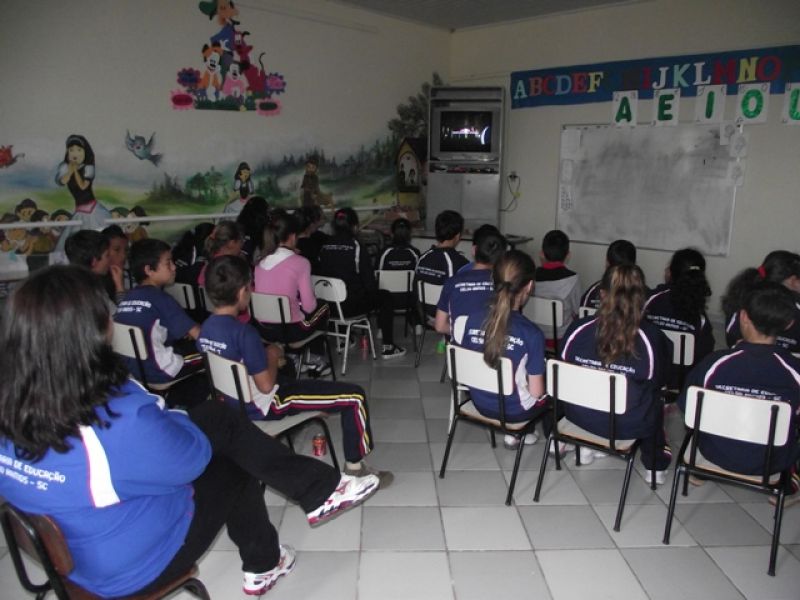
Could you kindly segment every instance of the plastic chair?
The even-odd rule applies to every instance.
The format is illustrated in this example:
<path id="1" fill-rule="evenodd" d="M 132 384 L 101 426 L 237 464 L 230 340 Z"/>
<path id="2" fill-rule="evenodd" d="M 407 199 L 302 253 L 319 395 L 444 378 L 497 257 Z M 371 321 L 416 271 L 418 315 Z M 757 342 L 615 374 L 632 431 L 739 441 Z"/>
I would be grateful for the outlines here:
<path id="1" fill-rule="evenodd" d="M 198 306 L 194 287 L 188 284 L 180 283 L 175 283 L 164 287 L 164 291 L 174 298 L 183 309 L 191 311 L 196 310 Z"/>
<path id="2" fill-rule="evenodd" d="M 300 362 L 298 370 L 298 376 L 309 350 L 309 343 L 321 336 L 326 350 L 333 380 L 336 380 L 333 358 L 326 332 L 319 330 L 309 330 L 307 337 L 290 343 L 287 328 L 289 322 L 287 318 L 291 315 L 290 302 L 288 296 L 252 292 L 251 297 L 251 313 L 256 320 L 263 323 L 280 324 L 282 332 L 281 338 L 273 341 L 283 344 L 292 350 L 300 352 Z"/>
<path id="3" fill-rule="evenodd" d="M 231 360 L 207 351 L 204 356 L 209 382 L 215 391 L 226 396 L 238 399 L 242 417 L 247 419 L 246 404 L 253 401 L 253 388 L 256 386 L 243 363 Z M 304 411 L 293 415 L 288 415 L 279 419 L 253 421 L 254 424 L 271 437 L 285 437 L 290 448 L 294 450 L 291 438 L 291 434 L 297 429 L 312 421 L 318 423 L 324 431 L 327 440 L 331 440 L 330 432 L 326 422 L 327 413 L 319 411 Z M 329 443 L 331 459 L 334 467 L 339 471 L 339 465 L 333 445 Z"/>
<path id="4" fill-rule="evenodd" d="M 413 281 L 415 273 L 413 270 L 377 270 L 375 273 L 377 280 L 379 289 L 384 290 L 393 294 L 404 294 L 406 307 L 394 310 L 398 314 L 404 314 L 405 319 L 404 324 L 404 336 L 408 337 L 408 331 L 411 325 L 411 317 L 413 309 Z M 416 336 L 412 336 L 414 347 L 416 351 Z"/>
<path id="5" fill-rule="evenodd" d="M 138 381 L 146 388 L 151 391 L 158 393 L 168 390 L 174 382 L 162 384 L 152 384 L 147 381 L 144 365 L 144 361 L 148 359 L 149 354 L 142 329 L 136 326 L 117 323 L 113 321 L 112 347 L 115 352 L 120 355 L 135 360 L 138 368 Z"/>
<path id="6" fill-rule="evenodd" d="M 636 439 L 616 439 L 616 415 L 624 414 L 627 406 L 627 378 L 621 374 L 580 366 L 551 358 L 547 362 L 547 392 L 551 396 L 554 425 L 548 440 L 548 451 L 552 443 L 557 449 L 559 442 L 575 444 L 576 465 L 580 466 L 580 450 L 582 446 L 607 453 L 626 461 L 626 468 L 613 531 L 619 531 L 635 458 L 640 442 Z M 605 437 L 594 434 L 572 423 L 566 417 L 556 420 L 561 402 L 608 413 L 609 435 Z M 533 501 L 538 502 L 549 455 L 547 450 L 543 456 Z M 656 490 L 655 464 L 651 471 L 651 489 Z M 556 470 L 561 470 L 560 453 L 555 451 Z"/>
<path id="7" fill-rule="evenodd" d="M 487 366 L 482 353 L 448 344 L 448 364 L 451 381 L 451 395 L 453 406 L 453 417 L 451 421 L 447 442 L 440 470 L 439 477 L 443 479 L 458 421 L 463 419 L 488 428 L 491 434 L 492 447 L 496 447 L 495 432 L 514 436 L 518 441 L 516 456 L 505 504 L 510 506 L 524 446 L 523 437 L 534 430 L 538 418 L 520 422 L 507 422 L 505 418 L 505 396 L 512 393 L 514 380 L 511 359 L 501 357 L 498 369 Z M 499 419 L 490 418 L 482 415 L 465 393 L 465 388 L 479 389 L 497 395 Z"/>
<path id="8" fill-rule="evenodd" d="M 791 405 L 787 402 L 766 400 L 724 393 L 691 385 L 687 391 L 684 421 L 689 430 L 683 441 L 676 463 L 674 479 L 671 492 L 663 543 L 669 545 L 671 529 L 680 477 L 684 477 L 682 496 L 688 495 L 688 479 L 690 475 L 697 475 L 717 482 L 730 484 L 773 496 L 776 500 L 772 540 L 768 570 L 769 576 L 774 576 L 786 492 L 791 478 L 791 465 L 779 472 L 772 473 L 770 467 L 774 448 L 787 444 L 791 425 Z M 763 469 L 760 475 L 749 475 L 727 470 L 706 459 L 698 448 L 698 434 L 707 434 L 763 446 Z"/>
<path id="9" fill-rule="evenodd" d="M 426 333 L 428 331 L 435 331 L 435 317 L 429 317 L 425 309 L 432 306 L 435 309 L 438 304 L 441 294 L 443 286 L 422 281 L 417 279 L 417 297 L 420 316 L 420 321 L 422 324 L 422 334 L 420 342 L 417 348 L 417 353 L 415 361 L 415 368 L 419 366 L 421 359 Z M 447 371 L 447 360 L 445 360 L 440 378 L 440 382 L 444 382 Z M 447 342 L 449 342 L 449 336 L 445 336 Z"/>
<path id="10" fill-rule="evenodd" d="M 563 301 L 556 299 L 551 299 L 532 296 L 523 309 L 523 313 L 532 321 L 541 327 L 544 331 L 551 330 L 554 343 L 554 347 L 552 353 L 553 356 L 559 356 L 559 346 L 558 329 L 563 325 L 564 317 L 564 308 Z"/>
<path id="11" fill-rule="evenodd" d="M 73 570 L 74 564 L 66 541 L 58 525 L 50 516 L 29 514 L 7 502 L 0 505 L 0 520 L 10 554 L 20 583 L 25 590 L 36 595 L 37 600 L 42 600 L 52 590 L 59 600 L 101 600 L 98 596 L 72 582 L 68 577 Z M 199 570 L 194 564 L 190 570 L 158 589 L 146 594 L 137 594 L 125 596 L 123 600 L 156 600 L 167 596 L 180 589 L 185 589 L 197 597 L 206 600 L 211 599 L 204 585 L 196 576 Z M 23 552 L 39 563 L 44 569 L 48 581 L 36 585 L 31 580 L 22 557 Z"/>
<path id="12" fill-rule="evenodd" d="M 585 306 L 580 306 L 578 312 L 579 318 L 583 318 L 595 315 L 598 309 Z"/>
<path id="13" fill-rule="evenodd" d="M 695 345 L 695 337 L 693 333 L 662 329 L 661 330 L 672 343 L 673 349 L 672 363 L 673 367 L 678 369 L 679 376 L 677 387 L 665 389 L 665 400 L 671 402 L 675 400 L 680 392 L 683 388 L 686 375 L 694 363 Z"/>
<path id="14" fill-rule="evenodd" d="M 347 289 L 345 283 L 341 279 L 330 277 L 312 276 L 312 282 L 314 286 L 315 294 L 318 299 L 328 302 L 335 307 L 336 313 L 331 315 L 329 323 L 333 328 L 327 334 L 342 340 L 343 352 L 342 375 L 346 375 L 349 342 L 352 329 L 361 329 L 365 331 L 368 337 L 373 360 L 376 359 L 376 355 L 369 316 L 365 314 L 345 317 L 343 313 L 341 303 L 347 299 Z M 345 329 L 344 334 L 339 331 L 340 327 Z"/>

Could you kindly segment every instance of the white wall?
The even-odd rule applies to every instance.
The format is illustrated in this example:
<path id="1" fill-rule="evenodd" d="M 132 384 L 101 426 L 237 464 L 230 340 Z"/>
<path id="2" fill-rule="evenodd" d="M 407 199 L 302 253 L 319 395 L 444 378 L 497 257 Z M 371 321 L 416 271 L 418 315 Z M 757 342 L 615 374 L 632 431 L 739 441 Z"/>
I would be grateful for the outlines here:
<path id="1" fill-rule="evenodd" d="M 797 44 L 800 40 L 800 3 L 795 0 L 726 0 L 719 3 L 705 0 L 656 0 L 635 5 L 590 11 L 456 32 L 451 43 L 450 82 L 461 85 L 508 85 L 511 71 L 654 57 Z M 728 257 L 709 257 L 707 271 L 714 294 L 708 307 L 712 317 L 720 317 L 719 297 L 730 278 L 744 266 L 758 266 L 767 252 L 779 248 L 800 251 L 797 235 L 800 216 L 800 128 L 779 125 L 783 97 L 773 95 L 768 124 L 749 127 L 750 141 L 744 186 L 737 191 L 731 251 Z M 521 177 L 521 196 L 517 211 L 503 215 L 504 229 L 511 233 L 534 235 L 536 242 L 529 250 L 537 252 L 543 235 L 555 226 L 560 130 L 563 124 L 610 122 L 610 102 L 560 107 L 525 108 L 509 111 L 505 152 L 505 172 L 516 171 Z M 586 285 L 599 278 L 604 267 L 605 247 L 575 243 L 572 248 L 571 264 Z M 640 250 L 639 261 L 651 285 L 661 282 L 670 253 Z M 693 117 L 694 99 L 683 100 L 680 121 L 690 121 Z M 651 102 L 640 102 L 640 121 L 650 118 Z M 732 114 L 732 100 L 725 114 Z M 504 189 L 504 203 L 511 197 Z"/>
<path id="2" fill-rule="evenodd" d="M 284 154 L 303 152 L 316 145 L 330 155 L 345 155 L 388 134 L 387 121 L 396 115 L 396 106 L 415 93 L 435 70 L 447 76 L 449 33 L 351 9 L 320 0 L 288 1 L 252 0 L 238 4 L 242 29 L 249 30 L 253 61 L 265 50 L 265 66 L 286 76 L 287 91 L 279 97 L 284 112 L 274 117 L 216 111 L 176 111 L 171 108 L 169 92 L 177 88 L 176 73 L 184 67 L 202 68 L 201 47 L 220 27 L 198 11 L 198 0 L 71 0 L 67 2 L 40 0 L 3 0 L 3 17 L 0 21 L 0 53 L 5 83 L 0 104 L 0 145 L 14 144 L 14 150 L 27 155 L 15 168 L 43 168 L 50 174 L 63 156 L 65 137 L 72 132 L 86 135 L 98 156 L 97 186 L 102 186 L 102 164 L 130 165 L 132 179 L 154 171 L 149 163 L 132 161 L 123 144 L 126 129 L 147 136 L 157 131 L 157 151 L 166 153 L 162 169 L 176 175 L 190 171 L 197 155 L 203 163 L 234 164 L 265 151 L 279 158 Z M 2 198 L 2 175 L 0 171 L 0 202 Z"/>

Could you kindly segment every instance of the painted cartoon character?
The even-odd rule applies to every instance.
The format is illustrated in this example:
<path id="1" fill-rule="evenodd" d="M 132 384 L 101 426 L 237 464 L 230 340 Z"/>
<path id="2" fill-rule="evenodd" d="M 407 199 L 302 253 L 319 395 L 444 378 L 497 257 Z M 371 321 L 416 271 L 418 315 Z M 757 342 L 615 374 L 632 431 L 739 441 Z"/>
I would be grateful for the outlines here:
<path id="1" fill-rule="evenodd" d="M 126 227 L 125 232 L 131 244 L 135 242 L 149 237 L 146 227 L 151 223 L 147 222 L 136 222 L 134 223 L 127 224 L 131 228 Z M 137 205 L 130 210 L 129 216 L 136 217 L 146 217 L 147 215 L 145 209 Z"/>
<path id="2" fill-rule="evenodd" d="M 31 222 L 39 222 L 43 225 L 31 231 L 31 236 L 33 237 L 32 250 L 32 254 L 49 254 L 55 247 L 58 235 L 54 233 L 53 229 L 46 224 L 50 222 L 50 217 L 46 211 L 39 209 L 34 212 L 31 217 Z"/>
<path id="3" fill-rule="evenodd" d="M 317 174 L 318 168 L 318 158 L 315 156 L 311 156 L 306 160 L 305 169 L 305 173 L 301 184 L 302 198 L 302 206 L 312 206 L 316 205 L 328 207 L 332 207 L 334 203 L 331 194 L 326 194 L 322 192 L 319 186 L 319 178 Z"/>
<path id="4" fill-rule="evenodd" d="M 37 207 L 36 202 L 29 198 L 24 198 L 15 208 L 15 214 L 20 221 L 30 222 L 34 213 L 37 211 Z"/>
<path id="5" fill-rule="evenodd" d="M 246 92 L 247 86 L 246 82 L 241 72 L 241 67 L 239 63 L 233 61 L 225 77 L 222 90 L 224 96 L 238 100 L 243 100 Z"/>
<path id="6" fill-rule="evenodd" d="M 233 215 L 237 215 L 242 209 L 251 195 L 254 193 L 254 183 L 251 177 L 252 172 L 248 162 L 241 162 L 238 166 L 234 178 L 234 189 L 237 193 L 225 207 L 222 212 Z"/>
<path id="7" fill-rule="evenodd" d="M 18 159 L 22 158 L 26 155 L 22 154 L 17 154 L 15 155 L 12 153 L 13 145 L 9 145 L 7 146 L 0 146 L 0 168 L 6 168 L 16 163 Z"/>
<path id="8" fill-rule="evenodd" d="M 18 255 L 28 255 L 33 251 L 32 238 L 29 234 L 28 230 L 24 228 L 13 228 L 4 230 L 5 238 L 0 244 L 0 251 L 5 252 L 12 252 Z M 0 223 L 7 224 L 20 222 L 20 219 L 15 215 L 7 213 L 0 219 Z"/>
<path id="9" fill-rule="evenodd" d="M 101 230 L 105 225 L 105 220 L 111 216 L 107 208 L 97 201 L 91 186 L 95 176 L 95 156 L 91 146 L 83 135 L 71 134 L 65 142 L 66 149 L 64 159 L 59 165 L 55 180 L 58 185 L 67 187 L 75 202 L 75 210 L 71 219 L 82 221 L 82 226 L 73 228 L 68 227 L 62 232 L 56 251 L 63 251 L 63 247 L 67 237 L 74 231 L 81 229 L 88 229 Z"/>
<path id="10" fill-rule="evenodd" d="M 202 49 L 205 68 L 198 86 L 200 90 L 205 92 L 206 98 L 210 100 L 217 100 L 218 93 L 222 85 L 221 80 L 221 62 L 222 50 L 218 43 L 211 46 L 205 44 Z"/>
<path id="11" fill-rule="evenodd" d="M 125 143 L 128 150 L 132 152 L 135 156 L 141 160 L 148 160 L 152 162 L 154 166 L 158 166 L 164 154 L 157 153 L 153 153 L 155 133 L 151 134 L 149 141 L 145 142 L 145 138 L 139 135 L 131 136 L 127 129 Z"/>

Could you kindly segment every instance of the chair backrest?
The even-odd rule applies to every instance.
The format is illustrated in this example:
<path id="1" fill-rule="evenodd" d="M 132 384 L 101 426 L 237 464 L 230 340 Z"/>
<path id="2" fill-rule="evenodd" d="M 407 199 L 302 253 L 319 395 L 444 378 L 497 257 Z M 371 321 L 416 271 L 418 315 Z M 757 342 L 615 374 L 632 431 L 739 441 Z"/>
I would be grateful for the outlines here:
<path id="1" fill-rule="evenodd" d="M 198 294 L 202 308 L 209 312 L 213 312 L 214 306 L 207 294 L 204 286 L 198 286 L 197 289 Z"/>
<path id="2" fill-rule="evenodd" d="M 213 388 L 217 391 L 232 398 L 236 398 L 243 403 L 252 402 L 252 394 L 248 372 L 244 364 L 231 360 L 207 351 L 205 355 L 208 372 Z"/>
<path id="3" fill-rule="evenodd" d="M 315 294 L 318 299 L 329 302 L 340 303 L 345 301 L 347 297 L 347 289 L 343 280 L 336 278 L 312 275 L 312 282 Z"/>
<path id="4" fill-rule="evenodd" d="M 128 358 L 139 360 L 147 360 L 148 356 L 148 352 L 144 334 L 141 328 L 135 326 L 113 322 L 112 348 L 116 353 Z"/>
<path id="5" fill-rule="evenodd" d="M 729 394 L 696 386 L 690 386 L 686 392 L 685 424 L 692 429 L 696 427 L 702 432 L 732 439 L 763 445 L 768 445 L 770 441 L 770 423 L 773 407 L 777 408 L 777 417 L 774 435 L 774 446 L 782 446 L 788 441 L 791 418 L 791 405 L 786 402 L 767 400 Z M 701 405 L 699 423 L 696 423 L 697 407 L 700 401 Z"/>
<path id="6" fill-rule="evenodd" d="M 289 322 L 291 317 L 291 312 L 289 300 L 288 296 L 253 292 L 251 295 L 251 309 L 253 317 L 258 321 L 270 323 L 280 323 L 284 324 Z"/>
<path id="7" fill-rule="evenodd" d="M 578 313 L 580 318 L 584 318 L 586 317 L 595 315 L 598 309 L 585 306 L 581 306 Z"/>
<path id="8" fill-rule="evenodd" d="M 439 301 L 443 287 L 442 285 L 439 285 L 417 280 L 417 297 L 420 305 L 431 305 L 436 306 Z"/>
<path id="9" fill-rule="evenodd" d="M 461 385 L 491 393 L 501 393 L 505 396 L 513 393 L 513 374 L 512 361 L 505 357 L 501 358 L 499 368 L 503 387 L 501 391 L 498 379 L 498 370 L 487 365 L 484 360 L 483 353 L 450 344 L 447 349 L 448 371 L 454 385 Z"/>
<path id="10" fill-rule="evenodd" d="M 378 270 L 375 272 L 377 279 L 379 289 L 388 291 L 392 293 L 408 293 L 412 291 L 412 283 L 415 272 L 412 270 Z"/>
<path id="11" fill-rule="evenodd" d="M 667 338 L 672 342 L 673 350 L 672 364 L 680 366 L 690 366 L 694 363 L 695 337 L 692 333 L 661 329 Z"/>
<path id="12" fill-rule="evenodd" d="M 186 310 L 196 310 L 197 305 L 194 288 L 191 285 L 182 283 L 175 283 L 164 287 L 164 291 L 174 298 L 178 302 L 180 306 Z"/>
<path id="13" fill-rule="evenodd" d="M 563 326 L 564 316 L 564 308 L 563 301 L 558 299 L 550 299 L 532 296 L 525 306 L 522 312 L 532 321 L 540 325 L 544 325 L 550 328 L 557 328 Z"/>
<path id="14" fill-rule="evenodd" d="M 622 374 L 576 365 L 555 359 L 547 359 L 547 390 L 548 394 L 559 401 L 607 413 L 611 412 L 611 402 L 613 397 L 615 414 L 624 414 L 627 406 L 627 378 Z"/>

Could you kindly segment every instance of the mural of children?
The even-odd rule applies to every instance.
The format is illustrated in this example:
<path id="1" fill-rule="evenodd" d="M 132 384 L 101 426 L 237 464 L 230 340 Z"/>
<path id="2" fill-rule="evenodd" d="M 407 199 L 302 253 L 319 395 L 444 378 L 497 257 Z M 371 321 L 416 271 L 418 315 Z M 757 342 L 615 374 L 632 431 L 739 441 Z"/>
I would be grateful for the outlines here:
<path id="1" fill-rule="evenodd" d="M 20 221 L 30 222 L 34 213 L 38 208 L 35 202 L 29 198 L 25 198 L 15 207 L 15 214 Z"/>
<path id="2" fill-rule="evenodd" d="M 48 254 L 54 250 L 58 237 L 57 233 L 54 234 L 53 228 L 44 224 L 50 222 L 50 217 L 46 211 L 38 209 L 31 216 L 30 221 L 43 223 L 43 225 L 30 231 L 33 238 L 32 245 L 32 254 Z"/>
<path id="3" fill-rule="evenodd" d="M 5 238 L 0 244 L 0 251 L 8 253 L 14 253 L 18 255 L 29 255 L 32 250 L 32 240 L 27 229 L 23 228 L 14 228 L 4 230 Z M 0 220 L 0 223 L 5 224 L 20 222 L 20 219 L 15 215 L 6 212 Z"/>
<path id="4" fill-rule="evenodd" d="M 234 189 L 237 193 L 225 207 L 223 211 L 226 214 L 235 215 L 239 214 L 249 198 L 254 192 L 255 187 L 251 176 L 252 170 L 247 162 L 241 162 L 237 168 L 234 177 Z"/>
<path id="5" fill-rule="evenodd" d="M 321 191 L 319 185 L 319 178 L 317 174 L 319 162 L 317 156 L 311 156 L 307 158 L 305 166 L 305 173 L 301 184 L 302 198 L 302 207 L 317 205 L 327 207 L 333 207 L 334 203 L 331 194 L 326 194 Z"/>
<path id="6" fill-rule="evenodd" d="M 91 146 L 83 135 L 71 134 L 65 142 L 66 149 L 63 162 L 59 165 L 55 180 L 58 185 L 67 187 L 75 202 L 75 211 L 70 218 L 82 221 L 82 227 L 68 228 L 62 233 L 57 245 L 56 251 L 62 251 L 67 237 L 73 232 L 79 229 L 101 230 L 106 225 L 105 220 L 111 216 L 109 210 L 95 199 L 92 185 L 95 175 L 95 156 Z"/>
<path id="7" fill-rule="evenodd" d="M 50 214 L 49 220 L 52 222 L 67 221 L 71 219 L 71 213 L 64 209 L 57 209 Z M 52 227 L 51 232 L 57 241 L 61 233 L 62 228 L 58 227 Z"/>
<path id="8" fill-rule="evenodd" d="M 138 222 L 136 223 L 130 223 L 131 229 L 126 232 L 129 240 L 131 244 L 138 241 L 149 237 L 146 227 L 151 223 L 147 222 Z M 128 216 L 135 217 L 146 217 L 147 215 L 145 209 L 137 205 L 132 208 Z"/>

